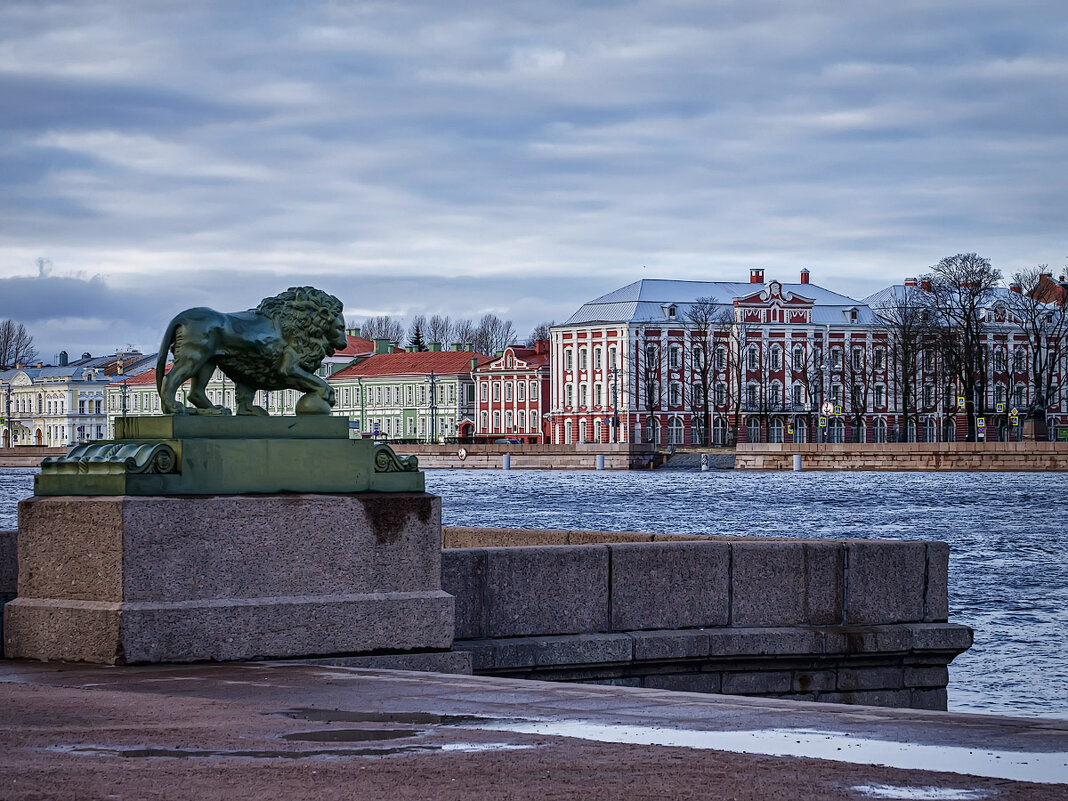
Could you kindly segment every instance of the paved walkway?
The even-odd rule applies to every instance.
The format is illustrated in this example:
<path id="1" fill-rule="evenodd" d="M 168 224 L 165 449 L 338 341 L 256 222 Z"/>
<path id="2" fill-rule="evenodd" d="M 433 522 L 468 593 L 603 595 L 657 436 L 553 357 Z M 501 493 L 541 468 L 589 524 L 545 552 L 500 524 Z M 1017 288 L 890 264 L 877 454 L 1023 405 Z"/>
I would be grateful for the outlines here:
<path id="1" fill-rule="evenodd" d="M 348 799 L 666 799 L 935 799 L 939 801 L 1068 799 L 1068 722 L 747 699 L 642 689 L 272 663 L 178 666 L 106 667 L 0 662 L 0 798 L 5 799 Z"/>

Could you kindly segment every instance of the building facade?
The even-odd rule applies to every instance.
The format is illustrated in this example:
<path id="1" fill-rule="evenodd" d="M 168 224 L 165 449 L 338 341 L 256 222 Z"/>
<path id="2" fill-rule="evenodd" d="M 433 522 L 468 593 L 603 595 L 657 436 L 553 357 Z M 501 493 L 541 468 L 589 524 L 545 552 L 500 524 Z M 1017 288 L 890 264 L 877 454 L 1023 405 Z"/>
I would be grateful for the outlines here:
<path id="1" fill-rule="evenodd" d="M 551 392 L 549 340 L 539 340 L 531 347 L 512 345 L 494 358 L 480 365 L 474 372 L 477 402 L 475 438 L 480 440 L 513 439 L 523 443 L 544 443 L 549 441 L 547 417 Z"/>
<path id="2" fill-rule="evenodd" d="M 440 442 L 450 439 L 470 439 L 475 433 L 475 385 L 471 373 L 491 358 L 455 345 L 453 350 L 438 350 L 419 352 L 377 353 L 328 377 L 338 394 L 333 414 L 348 417 L 354 436 L 386 440 L 417 442 Z"/>
<path id="3" fill-rule="evenodd" d="M 753 269 L 748 283 L 642 280 L 584 304 L 566 323 L 551 328 L 551 434 L 553 442 L 642 442 L 660 445 L 731 444 L 737 442 L 828 442 L 949 441 L 965 439 L 969 428 L 960 389 L 936 346 L 923 349 L 907 382 L 903 379 L 891 331 L 876 311 L 904 293 L 925 291 L 914 279 L 888 288 L 861 302 L 812 284 L 805 269 L 796 283 L 766 282 L 762 269 Z M 1031 354 L 1019 320 L 1013 320 L 1007 289 L 993 291 L 983 315 L 982 396 L 969 400 L 984 424 L 983 439 L 1014 438 L 1021 430 L 1020 413 L 1034 399 L 1027 372 Z M 1062 392 L 1048 399 L 1048 418 L 1052 429 L 1068 425 Z M 1054 365 L 1056 387 L 1064 371 L 1063 358 Z"/>
<path id="4" fill-rule="evenodd" d="M 107 438 L 106 386 L 119 371 L 138 373 L 154 358 L 137 352 L 125 352 L 102 357 L 93 357 L 87 354 L 75 362 L 68 362 L 65 353 L 60 353 L 60 366 L 44 366 L 22 367 L 0 372 L 0 442 L 5 447 L 28 445 L 55 447 L 66 447 Z"/>

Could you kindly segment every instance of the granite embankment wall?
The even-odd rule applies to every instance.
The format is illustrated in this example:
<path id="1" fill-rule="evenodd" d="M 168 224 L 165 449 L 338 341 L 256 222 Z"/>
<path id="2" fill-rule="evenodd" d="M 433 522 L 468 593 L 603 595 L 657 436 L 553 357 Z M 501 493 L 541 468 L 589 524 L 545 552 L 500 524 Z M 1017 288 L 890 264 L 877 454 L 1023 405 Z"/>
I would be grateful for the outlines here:
<path id="1" fill-rule="evenodd" d="M 501 469 L 505 453 L 510 456 L 510 467 L 514 469 L 596 469 L 598 455 L 604 455 L 605 469 L 622 470 L 648 468 L 657 455 L 652 446 L 621 444 L 607 444 L 578 443 L 569 445 L 509 444 L 415 445 L 390 444 L 398 455 L 414 455 L 418 457 L 420 468 Z"/>
<path id="2" fill-rule="evenodd" d="M 68 448 L 62 447 L 56 448 L 29 446 L 11 448 L 0 448 L 0 467 L 38 467 L 43 458 L 49 456 L 61 456 L 67 453 Z"/>
<path id="3" fill-rule="evenodd" d="M 794 454 L 801 454 L 803 470 L 965 471 L 1068 471 L 1068 443 L 1044 442 L 960 442 L 955 443 L 819 444 L 738 444 L 734 468 L 754 470 L 792 470 Z"/>
<path id="4" fill-rule="evenodd" d="M 942 542 L 731 539 L 607 532 L 547 531 L 443 527 L 442 588 L 456 597 L 456 649 L 471 652 L 474 671 L 480 674 L 888 706 L 945 709 L 949 662 L 972 643 L 971 629 L 948 623 L 948 546 Z"/>

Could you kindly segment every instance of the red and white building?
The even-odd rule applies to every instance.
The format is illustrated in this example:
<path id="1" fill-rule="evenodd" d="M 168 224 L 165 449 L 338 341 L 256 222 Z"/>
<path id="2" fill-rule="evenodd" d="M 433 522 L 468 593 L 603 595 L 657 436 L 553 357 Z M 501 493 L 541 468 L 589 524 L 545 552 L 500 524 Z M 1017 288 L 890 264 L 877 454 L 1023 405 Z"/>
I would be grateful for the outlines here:
<path id="1" fill-rule="evenodd" d="M 550 353 L 548 340 L 538 340 L 533 347 L 514 345 L 508 347 L 499 356 L 479 366 L 473 373 L 476 387 L 476 438 L 491 441 L 502 438 L 516 439 L 523 443 L 544 443 L 549 441 L 547 414 L 550 400 Z"/>
<path id="2" fill-rule="evenodd" d="M 911 441 L 963 441 L 969 421 L 958 409 L 960 389 L 934 349 L 922 354 L 915 378 L 916 398 L 907 421 L 902 414 L 901 391 L 890 360 L 888 333 L 873 310 L 907 292 L 923 292 L 915 280 L 889 287 L 861 302 L 810 283 L 808 270 L 802 270 L 797 283 L 765 282 L 763 269 L 751 269 L 749 283 L 644 279 L 584 304 L 568 321 L 551 329 L 551 402 L 549 414 L 552 442 L 642 442 L 660 445 L 729 444 L 734 441 L 807 442 L 887 442 L 903 431 Z M 1029 386 L 1027 340 L 1005 309 L 1006 288 L 993 293 L 984 325 L 988 363 L 982 366 L 985 397 L 975 399 L 975 407 L 989 419 L 988 439 L 1011 437 L 1010 408 L 1026 408 L 1035 390 Z M 702 329 L 691 321 L 695 303 L 712 297 L 716 312 L 730 321 Z M 1047 408 L 1051 428 L 1068 424 L 1063 392 Z M 703 399 L 709 397 L 710 437 L 706 429 Z M 1054 370 L 1068 373 L 1063 363 Z"/>

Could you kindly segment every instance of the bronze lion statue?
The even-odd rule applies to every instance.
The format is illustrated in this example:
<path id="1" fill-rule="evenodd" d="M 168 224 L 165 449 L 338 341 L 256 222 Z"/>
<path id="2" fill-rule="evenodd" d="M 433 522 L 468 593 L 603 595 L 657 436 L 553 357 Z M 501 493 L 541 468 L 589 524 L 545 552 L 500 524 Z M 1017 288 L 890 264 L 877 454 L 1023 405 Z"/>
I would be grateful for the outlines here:
<path id="1" fill-rule="evenodd" d="M 304 393 L 295 407 L 299 414 L 328 414 L 335 403 L 335 389 L 316 374 L 324 358 L 347 346 L 342 304 L 337 298 L 313 287 L 296 287 L 264 300 L 253 310 L 226 314 L 206 308 L 194 308 L 181 312 L 168 325 L 160 347 L 156 376 L 163 413 L 229 414 L 224 406 L 213 405 L 204 391 L 216 367 L 234 382 L 237 415 L 268 415 L 267 410 L 252 403 L 257 390 L 297 389 Z M 194 408 L 189 408 L 175 398 L 179 389 L 187 380 L 191 382 L 188 397 Z M 174 354 L 172 369 L 165 374 L 168 350 Z"/>

